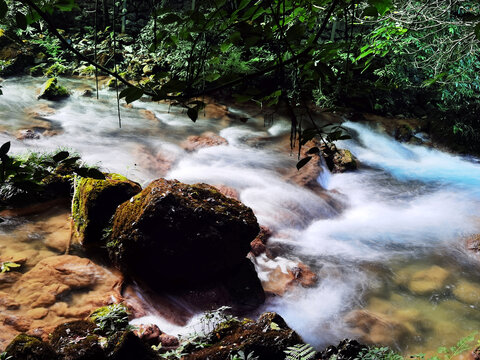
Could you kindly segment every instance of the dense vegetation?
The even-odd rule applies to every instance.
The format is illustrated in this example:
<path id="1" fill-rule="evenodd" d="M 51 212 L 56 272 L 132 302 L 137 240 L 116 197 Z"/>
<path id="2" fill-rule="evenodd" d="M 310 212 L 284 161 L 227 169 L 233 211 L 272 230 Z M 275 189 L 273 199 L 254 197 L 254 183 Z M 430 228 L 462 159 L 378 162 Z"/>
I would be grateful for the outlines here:
<path id="1" fill-rule="evenodd" d="M 326 133 L 311 121 L 310 105 L 314 103 L 324 108 L 343 108 L 392 115 L 426 117 L 425 128 L 460 151 L 480 151 L 477 111 L 480 91 L 479 67 L 480 5 L 477 1 L 460 0 L 442 1 L 396 0 L 296 0 L 260 1 L 249 0 L 171 1 L 151 1 L 145 10 L 145 2 L 129 1 L 110 4 L 106 1 L 91 2 L 68 0 L 0 0 L 1 39 L 26 40 L 45 56 L 36 66 L 29 66 L 32 74 L 108 74 L 117 78 L 119 84 L 128 86 L 118 94 L 129 103 L 146 94 L 156 100 L 169 100 L 184 107 L 189 117 L 195 121 L 204 105 L 203 95 L 232 96 L 238 101 L 253 101 L 262 106 L 281 104 L 286 106 L 292 121 L 292 137 L 310 137 L 315 134 L 332 141 L 344 135 L 340 129 Z M 8 74 L 8 64 L 3 59 L 3 73 Z M 147 19 L 137 16 L 142 12 L 147 15 Z M 55 16 L 61 12 L 64 22 Z M 273 116 L 271 112 L 265 114 L 266 118 Z M 42 35 L 47 28 L 50 34 Z"/>

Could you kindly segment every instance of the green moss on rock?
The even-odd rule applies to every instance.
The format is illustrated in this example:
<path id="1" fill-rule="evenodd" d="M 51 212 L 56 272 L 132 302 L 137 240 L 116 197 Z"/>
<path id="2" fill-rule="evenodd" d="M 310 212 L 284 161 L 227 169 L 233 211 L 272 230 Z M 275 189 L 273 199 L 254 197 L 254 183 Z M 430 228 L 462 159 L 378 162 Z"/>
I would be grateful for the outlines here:
<path id="1" fill-rule="evenodd" d="M 243 322 L 230 320 L 224 324 L 220 324 L 210 335 L 209 338 L 212 342 L 209 346 L 194 352 L 184 357 L 185 360 L 198 360 L 202 359 L 219 360 L 227 359 L 232 355 L 241 350 L 246 354 L 251 353 L 263 360 L 274 360 L 285 359 L 285 355 L 284 351 L 287 347 L 303 343 L 303 341 L 297 333 L 290 329 L 281 316 L 275 313 L 265 313 L 256 322 L 247 320 Z"/>
<path id="2" fill-rule="evenodd" d="M 58 85 L 58 81 L 56 77 L 52 77 L 45 82 L 42 87 L 39 94 L 38 99 L 56 100 L 70 96 L 69 95 L 69 91 L 64 87 Z"/>
<path id="3" fill-rule="evenodd" d="M 7 359 L 9 355 L 16 360 L 53 360 L 58 359 L 57 355 L 50 345 L 44 342 L 39 338 L 34 336 L 30 336 L 26 334 L 18 334 L 6 348 Z"/>
<path id="4" fill-rule="evenodd" d="M 96 327 L 94 323 L 84 320 L 80 320 L 62 324 L 56 327 L 51 336 L 50 342 L 60 356 L 64 360 L 101 360 L 106 359 L 105 353 L 100 345 L 98 336 L 94 332 Z"/>
<path id="5" fill-rule="evenodd" d="M 107 174 L 105 180 L 80 177 L 76 179 L 75 184 L 74 194 L 72 202 L 73 234 L 75 238 L 87 247 L 94 245 L 98 246 L 102 246 L 101 239 L 110 219 L 119 205 L 141 191 L 140 185 L 119 174 Z"/>
<path id="6" fill-rule="evenodd" d="M 238 201 L 223 195 L 214 187 L 204 184 L 189 185 L 174 181 L 160 179 L 153 182 L 140 193 L 118 207 L 113 218 L 113 224 L 108 248 L 111 259 L 123 272 L 140 278 L 155 287 L 195 285 L 217 280 L 242 263 L 250 249 L 250 243 L 259 232 L 259 227 L 253 211 Z"/>

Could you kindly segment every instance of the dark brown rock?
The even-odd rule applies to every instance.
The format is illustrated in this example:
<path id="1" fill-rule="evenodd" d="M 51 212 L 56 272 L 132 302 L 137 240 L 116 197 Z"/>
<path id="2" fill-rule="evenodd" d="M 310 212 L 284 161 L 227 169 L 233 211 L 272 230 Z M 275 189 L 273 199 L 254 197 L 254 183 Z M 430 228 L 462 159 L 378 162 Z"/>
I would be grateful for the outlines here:
<path id="1" fill-rule="evenodd" d="M 260 226 L 260 231 L 256 238 L 251 242 L 251 251 L 254 256 L 258 256 L 262 254 L 266 251 L 266 244 L 268 240 L 272 235 L 272 231 L 268 228 L 264 226 Z"/>
<path id="2" fill-rule="evenodd" d="M 115 213 L 110 241 L 108 247 L 111 259 L 124 272 L 144 280 L 151 286 L 164 289 L 168 287 L 202 286 L 222 279 L 243 262 L 250 249 L 250 243 L 259 232 L 259 228 L 252 210 L 235 200 L 224 196 L 213 187 L 205 184 L 188 185 L 175 181 L 160 179 L 153 182 L 139 194 L 120 206 Z"/>
<path id="3" fill-rule="evenodd" d="M 160 336 L 162 333 L 158 326 L 153 324 L 148 324 L 150 325 L 139 325 L 134 331 L 135 335 L 137 336 L 143 341 L 149 345 L 158 345 L 160 342 Z"/>
<path id="4" fill-rule="evenodd" d="M 101 360 L 107 358 L 99 342 L 99 337 L 95 333 L 95 324 L 89 321 L 83 320 L 76 321 L 67 323 L 57 326 L 51 335 L 50 343 L 63 360 Z"/>

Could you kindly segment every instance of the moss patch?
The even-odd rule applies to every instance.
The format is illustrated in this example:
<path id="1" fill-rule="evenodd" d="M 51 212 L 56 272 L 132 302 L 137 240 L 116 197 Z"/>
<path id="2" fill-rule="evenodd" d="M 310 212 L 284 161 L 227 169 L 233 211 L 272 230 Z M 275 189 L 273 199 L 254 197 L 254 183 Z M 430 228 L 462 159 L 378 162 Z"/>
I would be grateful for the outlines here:
<path id="1" fill-rule="evenodd" d="M 107 174 L 105 180 L 78 177 L 76 180 L 74 194 L 72 204 L 72 216 L 74 224 L 72 231 L 75 238 L 85 246 L 103 246 L 102 242 L 104 230 L 108 225 L 110 219 L 114 213 L 117 206 L 126 201 L 141 191 L 140 185 L 119 174 Z"/>
<path id="2" fill-rule="evenodd" d="M 39 94 L 38 99 L 56 100 L 70 96 L 68 90 L 64 87 L 58 85 L 58 81 L 56 77 L 52 77 L 45 82 L 42 87 L 40 91 L 40 96 Z"/>
<path id="3" fill-rule="evenodd" d="M 12 356 L 16 360 L 54 360 L 58 358 L 51 346 L 43 342 L 40 338 L 24 334 L 20 334 L 10 343 L 6 349 L 7 357 Z"/>

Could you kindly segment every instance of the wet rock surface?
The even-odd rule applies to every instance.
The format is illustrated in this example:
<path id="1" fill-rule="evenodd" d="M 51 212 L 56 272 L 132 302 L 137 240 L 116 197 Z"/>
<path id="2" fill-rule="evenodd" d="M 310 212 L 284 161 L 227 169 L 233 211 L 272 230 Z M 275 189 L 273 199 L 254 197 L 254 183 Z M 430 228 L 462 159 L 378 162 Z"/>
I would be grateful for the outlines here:
<path id="1" fill-rule="evenodd" d="M 188 137 L 186 141 L 184 141 L 181 145 L 186 151 L 191 152 L 207 147 L 218 146 L 223 145 L 227 145 L 228 143 L 226 139 L 212 132 L 207 132 L 200 135 L 193 135 Z"/>
<path id="2" fill-rule="evenodd" d="M 95 246 L 98 250 L 105 245 L 101 243 L 103 232 L 116 209 L 120 204 L 128 200 L 141 191 L 141 186 L 118 174 L 107 174 L 105 180 L 99 180 L 91 178 L 80 178 L 76 180 L 74 194 L 72 202 L 73 236 L 78 241 L 85 247 L 90 247 Z"/>
<path id="3" fill-rule="evenodd" d="M 46 338 L 56 325 L 71 320 L 81 319 L 100 306 L 121 300 L 120 289 L 122 278 L 99 266 L 87 259 L 69 255 L 49 256 L 41 261 L 30 270 L 20 276 L 6 293 L 0 294 L 0 306 L 2 310 L 0 316 L 1 329 L 0 342 L 0 348 L 5 346 L 18 332 L 28 332 Z"/>
<path id="4" fill-rule="evenodd" d="M 46 81 L 43 85 L 38 96 L 38 99 L 57 100 L 68 97 L 69 93 L 67 89 L 59 85 L 57 78 L 53 77 Z"/>
<path id="5" fill-rule="evenodd" d="M 270 360 L 284 359 L 285 355 L 284 351 L 287 347 L 303 343 L 299 335 L 291 329 L 290 329 L 281 316 L 275 313 L 264 313 L 256 322 L 249 320 L 242 321 L 232 320 L 221 324 L 211 333 L 210 337 L 213 343 L 210 347 L 196 351 L 191 354 L 186 356 L 185 360 L 198 360 L 202 359 L 221 360 L 228 359 L 230 355 L 236 354 L 239 350 L 243 350 L 245 354 L 252 352 L 261 359 Z"/>
<path id="6" fill-rule="evenodd" d="M 24 334 L 20 334 L 10 343 L 6 349 L 7 356 L 11 356 L 14 360 L 54 360 L 58 359 L 58 357 L 51 346 L 42 341 L 40 338 Z"/>
<path id="7" fill-rule="evenodd" d="M 172 287 L 199 286 L 222 279 L 244 260 L 250 249 L 250 243 L 259 232 L 259 228 L 252 210 L 235 200 L 224 196 L 213 187 L 203 184 L 189 185 L 178 182 L 161 179 L 155 181 L 128 202 L 121 205 L 115 213 L 110 241 L 108 246 L 110 255 L 115 264 L 125 273 L 141 278 L 153 287 Z"/>

